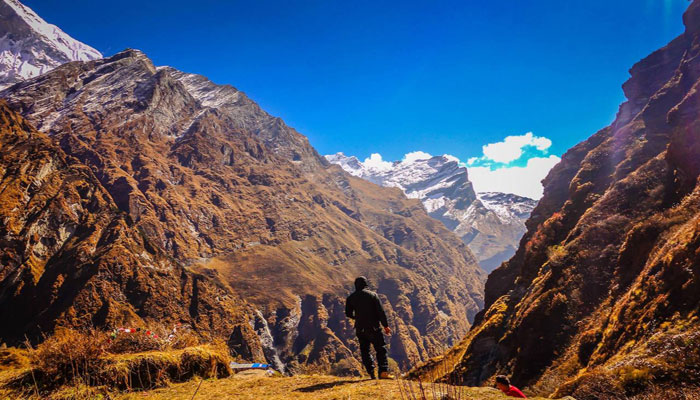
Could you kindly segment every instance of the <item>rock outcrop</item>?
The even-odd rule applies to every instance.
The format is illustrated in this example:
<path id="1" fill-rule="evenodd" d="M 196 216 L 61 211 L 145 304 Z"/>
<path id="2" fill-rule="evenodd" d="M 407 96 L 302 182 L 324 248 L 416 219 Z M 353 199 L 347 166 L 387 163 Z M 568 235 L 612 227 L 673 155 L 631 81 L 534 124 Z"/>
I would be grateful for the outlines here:
<path id="1" fill-rule="evenodd" d="M 501 372 L 510 375 L 518 385 L 528 386 L 533 392 L 571 394 L 578 398 L 626 398 L 651 388 L 669 386 L 672 392 L 700 382 L 700 326 L 698 322 L 700 301 L 700 180 L 700 2 L 695 0 L 683 16 L 687 32 L 634 66 L 623 88 L 628 100 L 620 108 L 614 123 L 568 151 L 544 181 L 544 195 L 527 223 L 528 230 L 515 256 L 489 276 L 486 287 L 486 306 L 465 340 L 444 357 L 431 363 L 426 369 L 444 368 L 453 369 L 446 378 L 458 379 L 466 384 L 482 384 Z"/>
<path id="2" fill-rule="evenodd" d="M 343 313 L 344 300 L 356 275 L 367 275 L 386 303 L 395 333 L 390 340 L 390 356 L 403 368 L 435 355 L 464 336 L 482 303 L 485 275 L 466 246 L 441 224 L 428 216 L 419 201 L 407 199 L 400 190 L 383 188 L 351 176 L 318 155 L 305 137 L 263 111 L 243 93 L 230 86 L 215 85 L 203 77 L 153 65 L 143 53 L 131 49 L 105 59 L 65 64 L 46 74 L 15 84 L 0 93 L 2 97 L 66 155 L 66 168 L 80 168 L 90 175 L 110 206 L 90 218 L 106 218 L 112 213 L 122 218 L 153 262 L 145 262 L 139 249 L 130 264 L 134 274 L 153 273 L 207 277 L 220 291 L 214 299 L 243 298 L 248 327 L 254 329 L 266 358 L 289 371 L 357 372 L 360 367 L 352 326 Z M 27 295 L 15 286 L 32 279 L 52 288 L 60 283 L 45 267 L 35 267 L 26 256 L 16 256 L 12 268 L 3 263 L 6 279 L 0 283 L 2 293 L 13 292 L 17 302 L 33 303 L 37 292 Z M 81 248 L 88 246 L 75 232 L 92 231 L 77 219 L 70 224 L 55 223 L 57 237 L 40 248 L 43 259 L 56 260 L 65 239 Z M 192 316 L 203 333 L 222 336 L 209 326 L 222 317 L 217 304 L 194 303 Z M 3 252 L 23 254 L 25 242 L 42 239 L 21 220 L 13 231 L 16 236 L 3 242 Z M 70 272 L 61 281 L 70 283 L 74 296 L 61 299 L 62 307 L 51 316 L 63 324 L 76 324 L 65 311 L 77 306 L 73 298 L 88 295 Z M 40 302 L 24 324 L 8 326 L 0 338 L 5 341 L 19 340 L 45 311 Z M 255 353 L 258 348 L 246 340 L 248 329 L 228 325 L 223 336 L 236 339 L 238 352 Z M 98 326 L 111 326 L 113 306 L 98 319 L 91 308 L 78 308 L 83 319 Z M 32 180 L 26 169 L 7 164 L 4 179 Z M 99 291 L 89 294 L 95 303 L 111 301 L 120 304 L 130 299 Z M 2 207 L 23 219 L 24 210 L 4 202 Z M 23 187 L 16 202 L 32 200 Z M 72 206 L 60 202 L 60 211 L 69 216 Z M 152 301 L 150 292 L 138 295 L 139 302 Z M 174 284 L 160 289 L 166 293 L 185 284 Z M 205 289 L 197 285 L 191 288 L 196 298 Z M 62 235 L 60 226 L 76 230 Z M 55 225 L 43 225 L 43 231 L 51 231 Z M 41 325 L 39 330 L 49 332 L 52 327 Z M 179 304 L 185 300 L 173 296 L 172 301 Z M 113 268 L 126 268 L 115 260 Z"/>
<path id="3" fill-rule="evenodd" d="M 399 187 L 408 197 L 421 200 L 430 216 L 443 222 L 447 228 L 456 233 L 475 255 L 480 265 L 486 272 L 490 272 L 514 255 L 519 242 L 526 230 L 525 223 L 537 203 L 535 200 L 507 193 L 476 193 L 468 177 L 467 168 L 460 166 L 457 159 L 447 155 L 396 161 L 382 168 L 366 165 L 355 157 L 338 153 L 325 156 L 328 161 L 339 165 L 349 173 L 385 187 Z"/>

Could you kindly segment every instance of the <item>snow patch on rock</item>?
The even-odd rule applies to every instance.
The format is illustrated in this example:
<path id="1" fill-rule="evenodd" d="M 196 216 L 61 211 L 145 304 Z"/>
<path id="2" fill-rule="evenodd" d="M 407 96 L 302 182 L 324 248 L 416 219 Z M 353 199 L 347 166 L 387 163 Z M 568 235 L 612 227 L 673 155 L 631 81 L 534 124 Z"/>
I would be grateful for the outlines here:
<path id="1" fill-rule="evenodd" d="M 16 0 L 0 0 L 0 90 L 17 82 L 40 75 L 62 64 L 73 61 L 87 61 L 102 58 L 102 54 L 93 48 L 72 38 L 55 25 L 47 23 L 32 10 Z"/>

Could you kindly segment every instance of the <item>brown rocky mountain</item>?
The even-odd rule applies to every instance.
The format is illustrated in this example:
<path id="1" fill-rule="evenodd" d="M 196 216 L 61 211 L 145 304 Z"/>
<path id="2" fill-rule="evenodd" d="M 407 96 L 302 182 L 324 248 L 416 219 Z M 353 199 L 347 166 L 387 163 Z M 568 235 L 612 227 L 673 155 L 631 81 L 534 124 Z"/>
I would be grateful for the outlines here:
<path id="1" fill-rule="evenodd" d="M 106 59 L 66 64 L 46 74 L 11 86 L 0 93 L 12 108 L 43 133 L 34 132 L 22 119 L 5 110 L 10 122 L 3 125 L 2 204 L 0 298 L 4 320 L 19 320 L 0 329 L 0 340 L 15 343 L 27 334 L 50 333 L 55 324 L 110 327 L 133 320 L 155 323 L 189 322 L 200 332 L 228 339 L 234 350 L 249 358 L 259 357 L 261 347 L 267 359 L 290 371 L 315 370 L 349 373 L 359 370 L 357 345 L 349 322 L 343 315 L 344 300 L 356 275 L 367 275 L 385 301 L 395 333 L 390 340 L 390 356 L 403 367 L 435 355 L 464 336 L 482 303 L 484 275 L 466 246 L 439 222 L 429 217 L 418 200 L 408 200 L 399 189 L 383 188 L 349 175 L 318 155 L 306 138 L 267 113 L 234 87 L 216 85 L 200 76 L 183 73 L 167 67 L 156 68 L 142 52 L 128 50 Z"/>
<path id="2" fill-rule="evenodd" d="M 2 342 L 16 343 L 26 337 L 36 338 L 42 333 L 50 333 L 57 325 L 76 326 L 120 326 L 125 323 L 141 325 L 147 320 L 169 323 L 182 320 L 216 336 L 231 337 L 232 347 L 246 349 L 250 358 L 263 358 L 262 347 L 247 319 L 252 309 L 225 286 L 208 276 L 188 271 L 159 248 L 152 246 L 127 213 L 119 209 L 113 199 L 89 168 L 61 150 L 53 139 L 35 130 L 22 118 L 0 101 L 0 210 L 0 246 L 2 250 L 0 257 L 0 317 L 4 322 L 0 327 Z"/>
<path id="3" fill-rule="evenodd" d="M 544 195 L 527 223 L 528 229 L 515 256 L 489 276 L 486 287 L 486 309 L 477 316 L 474 327 L 459 345 L 418 372 L 444 369 L 451 370 L 447 377 L 473 385 L 489 381 L 498 373 L 510 374 L 516 383 L 539 393 L 573 394 L 578 399 L 628 398 L 647 391 L 668 388 L 677 396 L 700 383 L 700 325 L 698 320 L 700 307 L 700 92 L 700 1 L 694 0 L 684 16 L 685 33 L 634 66 L 623 88 L 628 100 L 621 107 L 614 123 L 568 151 L 544 181 Z"/>

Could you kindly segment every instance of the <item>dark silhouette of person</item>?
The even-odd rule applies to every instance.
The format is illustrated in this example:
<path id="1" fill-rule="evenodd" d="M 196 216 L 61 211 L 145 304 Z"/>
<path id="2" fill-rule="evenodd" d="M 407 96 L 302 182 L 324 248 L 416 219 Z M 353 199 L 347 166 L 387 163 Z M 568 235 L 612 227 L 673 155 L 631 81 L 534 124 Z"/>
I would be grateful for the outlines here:
<path id="1" fill-rule="evenodd" d="M 370 353 L 370 345 L 374 347 L 380 379 L 391 379 L 388 373 L 388 364 L 386 344 L 380 325 L 384 327 L 384 333 L 390 336 L 391 330 L 388 325 L 386 314 L 376 293 L 369 290 L 367 277 L 361 276 L 354 281 L 355 290 L 347 299 L 345 312 L 347 317 L 355 320 L 355 329 L 360 346 L 362 362 L 367 372 L 372 379 L 376 379 L 374 372 L 374 362 Z"/>
<path id="2" fill-rule="evenodd" d="M 511 384 L 509 378 L 503 375 L 496 376 L 496 384 L 497 388 L 503 392 L 506 396 L 520 398 L 527 398 L 519 389 Z"/>

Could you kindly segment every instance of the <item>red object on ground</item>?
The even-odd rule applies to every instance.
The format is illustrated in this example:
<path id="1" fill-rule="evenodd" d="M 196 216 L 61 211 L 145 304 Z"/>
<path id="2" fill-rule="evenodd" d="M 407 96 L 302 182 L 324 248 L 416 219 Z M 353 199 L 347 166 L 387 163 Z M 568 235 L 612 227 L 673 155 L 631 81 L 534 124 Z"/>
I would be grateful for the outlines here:
<path id="1" fill-rule="evenodd" d="M 508 390 L 504 392 L 507 396 L 511 397 L 522 398 L 528 398 L 516 387 L 511 385 L 508 389 Z"/>

